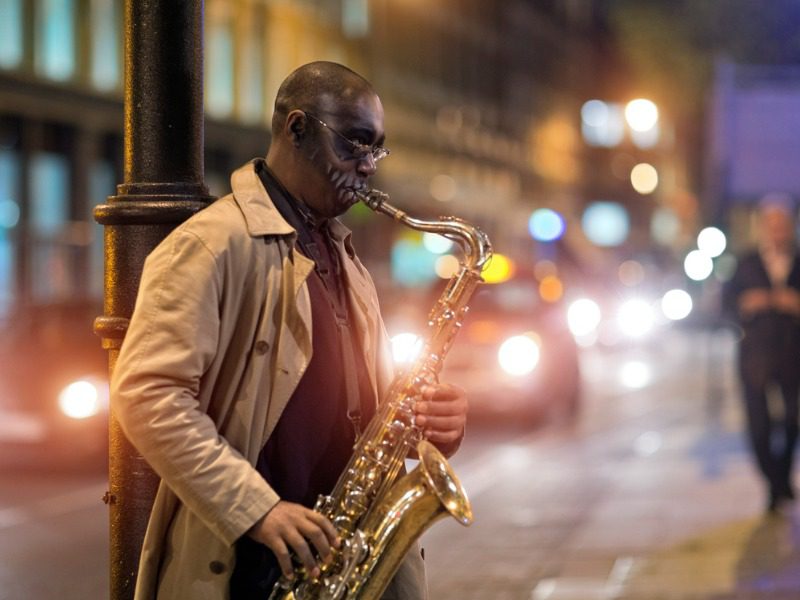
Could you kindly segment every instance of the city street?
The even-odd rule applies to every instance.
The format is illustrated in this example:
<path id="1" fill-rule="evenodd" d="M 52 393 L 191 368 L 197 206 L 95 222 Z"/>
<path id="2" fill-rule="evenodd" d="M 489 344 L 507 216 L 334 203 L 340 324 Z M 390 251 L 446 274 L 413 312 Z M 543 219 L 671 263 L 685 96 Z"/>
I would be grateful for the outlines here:
<path id="1" fill-rule="evenodd" d="M 555 600 L 728 600 L 797 598 L 800 587 L 800 554 L 797 549 L 800 511 L 764 518 L 764 498 L 740 435 L 741 423 L 733 377 L 731 336 L 721 333 L 668 331 L 644 347 L 584 351 L 582 362 L 585 396 L 581 414 L 576 424 L 525 430 L 520 424 L 472 426 L 464 446 L 452 463 L 472 501 L 476 523 L 464 529 L 449 518 L 434 525 L 423 537 L 432 600 L 496 599 Z M 101 500 L 105 487 L 104 473 L 45 474 L 17 469 L 3 471 L 0 480 L 0 600 L 106 598 L 108 565 L 106 510 Z"/>

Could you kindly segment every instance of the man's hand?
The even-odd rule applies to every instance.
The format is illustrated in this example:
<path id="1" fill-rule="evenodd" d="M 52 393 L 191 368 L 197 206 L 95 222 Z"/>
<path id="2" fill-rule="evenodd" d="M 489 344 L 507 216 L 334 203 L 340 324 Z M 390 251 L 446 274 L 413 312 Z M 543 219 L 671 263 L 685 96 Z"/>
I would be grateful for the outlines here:
<path id="1" fill-rule="evenodd" d="M 468 404 L 464 390 L 456 386 L 447 384 L 423 387 L 421 399 L 415 403 L 416 424 L 423 429 L 425 438 L 444 451 L 455 447 L 463 435 L 468 408 Z"/>
<path id="2" fill-rule="evenodd" d="M 769 310 L 772 306 L 772 297 L 769 289 L 763 288 L 753 288 L 745 291 L 741 294 L 738 302 L 739 310 L 743 316 L 750 316 L 758 312 L 763 312 Z"/>
<path id="3" fill-rule="evenodd" d="M 800 293 L 791 288 L 784 287 L 773 290 L 772 297 L 772 302 L 775 309 L 781 312 L 796 316 L 800 316 Z"/>
<path id="4" fill-rule="evenodd" d="M 320 572 L 308 541 L 313 545 L 322 561 L 326 563 L 332 559 L 331 546 L 338 548 L 340 543 L 336 530 L 329 520 L 320 514 L 299 504 L 280 501 L 247 532 L 250 537 L 270 548 L 277 558 L 284 576 L 288 578 L 294 577 L 290 553 L 290 548 L 313 577 L 318 577 Z"/>

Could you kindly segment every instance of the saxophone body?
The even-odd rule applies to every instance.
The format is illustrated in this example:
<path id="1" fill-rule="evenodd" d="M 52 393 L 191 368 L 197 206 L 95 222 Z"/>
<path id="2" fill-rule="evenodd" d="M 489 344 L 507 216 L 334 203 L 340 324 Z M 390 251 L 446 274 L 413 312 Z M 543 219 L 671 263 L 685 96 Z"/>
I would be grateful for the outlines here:
<path id="1" fill-rule="evenodd" d="M 414 229 L 443 235 L 459 244 L 464 255 L 457 272 L 451 279 L 429 314 L 428 331 L 422 351 L 411 366 L 396 376 L 375 415 L 355 444 L 353 455 L 331 494 L 319 497 L 315 510 L 330 519 L 343 542 L 330 565 L 319 564 L 321 575 L 314 579 L 302 568 L 297 569 L 293 580 L 281 579 L 272 590 L 269 600 L 378 600 L 414 541 L 434 522 L 449 515 L 465 526 L 474 520 L 466 494 L 444 456 L 426 440 L 414 420 L 414 405 L 423 386 L 436 382 L 446 355 L 461 325 L 468 301 L 481 279 L 481 270 L 491 256 L 491 246 L 484 233 L 460 219 L 446 216 L 437 221 L 417 220 L 389 204 L 387 195 L 377 190 L 359 194 L 359 199 L 373 210 L 387 215 Z M 404 474 L 404 460 L 414 449 L 420 462 L 410 473 Z"/>

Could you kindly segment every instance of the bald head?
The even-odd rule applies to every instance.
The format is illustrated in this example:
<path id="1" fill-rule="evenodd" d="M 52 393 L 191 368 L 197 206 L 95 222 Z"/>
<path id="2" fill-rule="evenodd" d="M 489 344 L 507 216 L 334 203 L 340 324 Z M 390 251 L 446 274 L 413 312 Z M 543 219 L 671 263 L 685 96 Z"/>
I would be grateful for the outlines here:
<path id="1" fill-rule="evenodd" d="M 314 113 L 325 112 L 328 108 L 351 104 L 357 98 L 366 93 L 375 93 L 370 83 L 360 75 L 341 64 L 324 61 L 319 61 L 306 64 L 293 71 L 282 83 L 277 93 L 272 121 L 272 133 L 274 137 L 282 128 L 290 111 L 297 109 Z"/>

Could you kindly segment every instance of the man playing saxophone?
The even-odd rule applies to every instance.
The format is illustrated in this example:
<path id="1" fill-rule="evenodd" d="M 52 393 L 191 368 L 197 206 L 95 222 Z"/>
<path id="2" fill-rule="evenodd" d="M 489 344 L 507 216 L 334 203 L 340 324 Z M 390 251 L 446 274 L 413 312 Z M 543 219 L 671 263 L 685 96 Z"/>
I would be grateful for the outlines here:
<path id="1" fill-rule="evenodd" d="M 276 96 L 271 142 L 266 159 L 257 159 L 232 173 L 232 191 L 175 229 L 150 255 L 145 264 L 134 313 L 112 377 L 112 407 L 127 436 L 162 479 L 147 529 L 136 587 L 136 600 L 266 599 L 280 575 L 293 576 L 292 555 L 312 575 L 340 544 L 335 527 L 312 507 L 319 494 L 329 494 L 349 458 L 357 435 L 375 412 L 377 402 L 391 380 L 391 362 L 374 286 L 352 247 L 348 230 L 336 219 L 353 205 L 389 149 L 384 148 L 383 107 L 368 81 L 342 65 L 320 61 L 300 67 L 284 80 Z M 463 435 L 468 403 L 462 391 L 453 385 L 429 384 L 415 406 L 416 424 L 447 457 L 457 449 Z M 419 549 L 412 548 L 383 597 L 414 600 L 426 597 L 423 567 Z"/>

